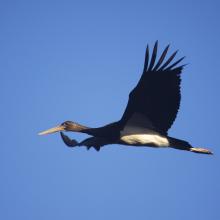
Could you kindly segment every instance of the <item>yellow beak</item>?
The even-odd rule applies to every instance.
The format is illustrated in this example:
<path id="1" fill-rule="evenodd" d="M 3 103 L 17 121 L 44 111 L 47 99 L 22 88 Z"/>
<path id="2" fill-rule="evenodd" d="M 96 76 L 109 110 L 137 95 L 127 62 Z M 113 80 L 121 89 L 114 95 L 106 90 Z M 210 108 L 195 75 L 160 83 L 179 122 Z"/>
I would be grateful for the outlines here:
<path id="1" fill-rule="evenodd" d="M 41 132 L 37 134 L 40 135 L 44 135 L 53 133 L 65 130 L 65 126 L 61 125 L 58 126 L 53 128 L 51 128 L 49 129 Z"/>

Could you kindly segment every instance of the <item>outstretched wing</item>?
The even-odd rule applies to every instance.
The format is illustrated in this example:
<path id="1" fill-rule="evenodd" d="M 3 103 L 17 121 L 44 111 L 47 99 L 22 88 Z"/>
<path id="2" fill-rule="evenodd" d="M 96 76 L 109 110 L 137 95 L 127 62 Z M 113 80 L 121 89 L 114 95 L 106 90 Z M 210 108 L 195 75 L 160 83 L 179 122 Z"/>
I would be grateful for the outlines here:
<path id="1" fill-rule="evenodd" d="M 169 48 L 169 44 L 165 49 L 155 65 L 157 55 L 158 41 L 154 45 L 152 56 L 149 60 L 149 47 L 147 46 L 143 73 L 137 85 L 131 92 L 129 95 L 129 100 L 127 106 L 123 115 L 120 121 L 122 127 L 130 126 L 151 128 L 166 135 L 168 130 L 172 125 L 176 117 L 180 104 L 181 95 L 180 92 L 180 86 L 181 80 L 180 76 L 183 66 L 176 66 L 185 58 L 183 57 L 175 62 L 171 63 L 175 56 L 177 51 L 168 58 L 165 63 L 164 60 Z"/>

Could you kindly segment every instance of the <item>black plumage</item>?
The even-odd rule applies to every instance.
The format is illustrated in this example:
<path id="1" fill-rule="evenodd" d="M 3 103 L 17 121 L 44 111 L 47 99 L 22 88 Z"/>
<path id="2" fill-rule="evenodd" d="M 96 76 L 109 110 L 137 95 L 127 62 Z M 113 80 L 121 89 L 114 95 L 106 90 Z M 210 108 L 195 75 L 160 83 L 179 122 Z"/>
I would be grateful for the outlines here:
<path id="1" fill-rule="evenodd" d="M 140 113 L 151 119 L 154 127 L 157 131 L 162 133 L 166 135 L 168 130 L 172 125 L 176 117 L 180 104 L 181 95 L 180 94 L 180 84 L 181 80 L 180 75 L 184 65 L 177 67 L 176 66 L 183 58 L 179 59 L 179 60 L 169 67 L 167 67 L 176 55 L 176 52 L 172 55 L 162 67 L 160 67 L 166 55 L 168 50 L 168 46 L 166 47 L 154 69 L 153 68 L 156 59 L 158 43 L 156 42 L 153 50 L 153 54 L 148 69 L 149 55 L 149 47 L 147 47 L 145 61 L 144 69 L 140 80 L 135 88 L 131 92 L 129 95 L 129 100 L 125 112 L 122 117 L 121 122 L 126 123 L 129 118 L 136 112 Z"/>
<path id="2" fill-rule="evenodd" d="M 168 136 L 168 131 L 172 125 L 177 115 L 180 105 L 181 95 L 180 91 L 181 75 L 184 65 L 177 66 L 184 58 L 183 57 L 172 63 L 177 53 L 177 51 L 173 53 L 170 57 L 166 58 L 169 48 L 169 44 L 163 51 L 157 62 L 158 41 L 155 42 L 151 58 L 150 57 L 149 46 L 147 45 L 143 72 L 139 81 L 135 88 L 130 92 L 127 106 L 123 115 L 119 121 L 97 128 L 90 128 L 71 121 L 67 121 L 56 127 L 40 133 L 41 134 L 47 134 L 59 131 L 69 131 L 85 133 L 93 136 L 79 143 L 75 140 L 72 140 L 61 132 L 61 136 L 66 145 L 70 147 L 81 146 L 86 146 L 88 149 L 92 147 L 99 151 L 102 146 L 109 144 L 119 144 L 136 146 L 165 147 L 169 147 L 199 153 L 211 154 L 211 151 L 203 148 L 196 148 L 191 146 L 188 142 Z"/>

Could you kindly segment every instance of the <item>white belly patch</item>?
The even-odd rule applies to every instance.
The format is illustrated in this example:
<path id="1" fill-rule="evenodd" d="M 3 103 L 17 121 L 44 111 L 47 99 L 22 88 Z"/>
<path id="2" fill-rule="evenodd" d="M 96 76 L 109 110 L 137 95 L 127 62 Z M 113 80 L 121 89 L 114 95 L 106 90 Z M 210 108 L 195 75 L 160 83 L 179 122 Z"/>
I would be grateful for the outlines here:
<path id="1" fill-rule="evenodd" d="M 169 146 L 169 142 L 167 138 L 159 135 L 157 134 L 133 134 L 129 135 L 121 136 L 120 140 L 125 144 L 134 145 L 145 145 L 161 147 L 165 147 Z"/>
<path id="2" fill-rule="evenodd" d="M 152 130 L 145 128 L 136 127 L 132 127 L 128 126 L 130 127 L 125 127 L 125 129 L 121 131 L 121 135 L 120 139 L 122 143 L 122 144 L 135 145 L 139 146 L 142 145 L 152 146 L 159 147 L 165 147 L 169 146 L 169 142 L 167 137 L 163 136 L 156 132 Z"/>

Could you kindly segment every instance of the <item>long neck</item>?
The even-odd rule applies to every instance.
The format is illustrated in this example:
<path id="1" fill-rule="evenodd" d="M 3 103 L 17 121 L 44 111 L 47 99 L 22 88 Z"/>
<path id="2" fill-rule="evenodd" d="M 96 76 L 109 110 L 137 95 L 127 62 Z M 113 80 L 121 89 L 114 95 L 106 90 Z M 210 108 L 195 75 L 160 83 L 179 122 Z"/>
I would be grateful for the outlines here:
<path id="1" fill-rule="evenodd" d="M 83 133 L 85 133 L 89 135 L 96 136 L 98 136 L 99 132 L 97 128 L 91 128 L 80 124 L 75 122 L 71 122 L 66 129 L 68 131 Z"/>
<path id="2" fill-rule="evenodd" d="M 94 128 L 87 128 L 80 131 L 80 132 L 84 133 L 97 137 L 101 137 L 111 139 L 117 139 L 119 136 L 120 132 L 120 128 L 118 123 L 116 122 L 114 123 L 113 123 L 106 125 L 102 127 Z"/>
<path id="3" fill-rule="evenodd" d="M 66 129 L 66 130 L 76 132 L 86 133 L 87 132 L 83 132 L 85 131 L 91 128 L 88 127 L 80 124 L 79 124 L 75 122 L 71 122 L 71 123 Z"/>
<path id="4" fill-rule="evenodd" d="M 74 122 L 72 122 L 70 126 L 69 126 L 67 130 L 70 131 L 84 133 L 97 137 L 101 137 L 105 138 L 114 139 L 118 138 L 120 131 L 120 127 L 118 122 L 113 123 L 103 126 L 104 127 L 92 128 L 88 127 Z"/>

